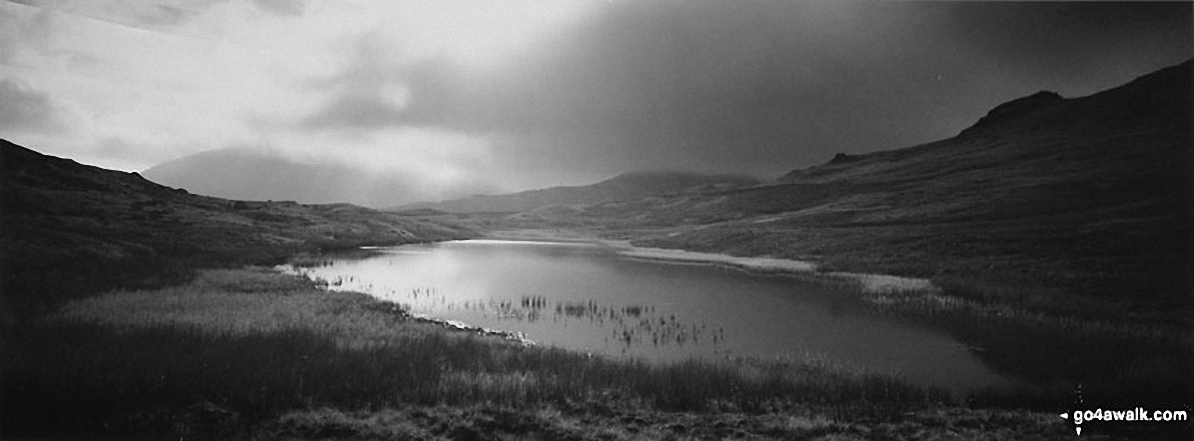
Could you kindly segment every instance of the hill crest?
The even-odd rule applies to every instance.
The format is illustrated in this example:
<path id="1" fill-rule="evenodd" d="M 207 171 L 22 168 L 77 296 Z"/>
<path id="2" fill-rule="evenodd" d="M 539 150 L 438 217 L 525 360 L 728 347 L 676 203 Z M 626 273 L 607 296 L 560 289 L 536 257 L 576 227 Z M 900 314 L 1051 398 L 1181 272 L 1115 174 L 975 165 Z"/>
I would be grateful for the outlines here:
<path id="1" fill-rule="evenodd" d="M 498 195 L 477 195 L 466 198 L 432 203 L 419 203 L 400 206 L 394 210 L 431 209 L 455 213 L 478 212 L 503 212 L 507 213 L 527 211 L 554 205 L 590 204 L 638 199 L 642 197 L 745 187 L 757 185 L 761 182 L 754 178 L 732 175 L 715 175 L 675 171 L 636 171 L 626 173 L 589 185 L 552 187 Z"/>
<path id="2" fill-rule="evenodd" d="M 1043 91 L 998 105 L 975 123 L 952 138 L 900 149 L 859 154 L 839 154 L 826 163 L 808 168 L 794 170 L 780 177 L 780 182 L 826 182 L 844 179 L 887 180 L 901 175 L 903 179 L 930 178 L 950 169 L 931 170 L 923 167 L 924 161 L 982 161 L 986 167 L 1015 168 L 1052 158 L 1102 169 L 1116 168 L 1114 159 L 1123 159 L 1127 162 L 1153 162 L 1167 169 L 1172 169 L 1176 159 L 1189 159 L 1190 149 L 1172 139 L 1167 142 L 1117 146 L 1128 149 L 1120 152 L 1095 150 L 1112 147 L 1109 143 L 1097 142 L 1082 154 L 1079 147 L 1065 142 L 1066 138 L 1081 137 L 1101 140 L 1139 135 L 1137 131 L 1145 127 L 1190 139 L 1192 101 L 1191 82 L 1194 59 L 1138 77 L 1120 86 L 1082 97 L 1064 98 L 1053 92 Z M 1123 155 L 1140 156 L 1130 161 Z M 1045 176 L 1050 170 L 1036 170 Z M 1168 170 L 1174 175 L 1178 170 Z"/>
<path id="3" fill-rule="evenodd" d="M 305 205 L 292 202 L 247 202 L 195 195 L 151 182 L 138 174 L 108 170 L 44 154 L 0 139 L 0 324 L 27 313 L 45 312 L 59 302 L 91 292 L 177 276 L 195 267 L 237 264 L 273 264 L 297 252 L 364 245 L 395 244 L 466 237 L 472 233 L 465 229 L 347 204 Z"/>

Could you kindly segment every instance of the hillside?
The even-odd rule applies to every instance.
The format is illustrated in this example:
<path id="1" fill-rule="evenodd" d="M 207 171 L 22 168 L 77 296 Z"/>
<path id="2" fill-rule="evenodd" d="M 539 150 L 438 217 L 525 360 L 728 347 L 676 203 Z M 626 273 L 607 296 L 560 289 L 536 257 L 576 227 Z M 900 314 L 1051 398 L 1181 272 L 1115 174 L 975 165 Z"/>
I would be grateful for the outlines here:
<path id="1" fill-rule="evenodd" d="M 1095 308 L 1111 314 L 1129 312 L 1191 315 L 1191 200 L 1191 61 L 1144 76 L 1117 88 L 1079 98 L 1063 98 L 1048 91 L 1005 103 L 953 138 L 897 150 L 854 155 L 840 154 L 826 164 L 787 173 L 776 184 L 524 212 L 505 219 L 514 226 L 591 228 L 599 234 L 635 240 L 638 245 L 812 260 L 826 268 L 934 278 L 939 284 L 965 286 L 972 297 L 989 300 L 1007 296 L 1010 288 L 1038 308 Z"/>
<path id="2" fill-rule="evenodd" d="M 187 273 L 190 267 L 272 262 L 296 252 L 370 244 L 417 242 L 467 236 L 467 230 L 345 204 L 305 205 L 292 202 L 246 202 L 199 196 L 150 182 L 137 174 L 106 170 L 39 153 L 6 141 L 0 141 L 0 263 L 2 270 L 4 310 L 21 315 L 45 310 L 64 299 L 119 285 L 158 282 Z"/>
<path id="3" fill-rule="evenodd" d="M 748 177 L 725 175 L 708 175 L 679 172 L 633 172 L 623 174 L 607 180 L 585 186 L 556 187 L 497 195 L 478 195 L 460 199 L 433 203 L 418 203 L 396 207 L 395 210 L 431 209 L 454 213 L 496 212 L 505 213 L 528 211 L 555 205 L 591 204 L 605 202 L 636 200 L 647 196 L 697 192 L 755 186 L 760 182 Z"/>

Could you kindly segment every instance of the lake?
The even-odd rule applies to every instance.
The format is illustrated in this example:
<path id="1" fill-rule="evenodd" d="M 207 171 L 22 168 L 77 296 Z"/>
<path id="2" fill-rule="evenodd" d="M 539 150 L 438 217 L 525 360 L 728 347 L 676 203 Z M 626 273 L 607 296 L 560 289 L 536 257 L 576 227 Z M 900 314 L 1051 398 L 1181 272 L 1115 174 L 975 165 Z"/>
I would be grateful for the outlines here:
<path id="1" fill-rule="evenodd" d="M 739 357 L 805 359 L 902 377 L 914 383 L 960 390 L 1009 384 L 1008 380 L 989 369 L 967 347 L 945 333 L 904 320 L 870 312 L 856 295 L 831 286 L 787 277 L 759 275 L 723 266 L 635 259 L 619 255 L 615 249 L 591 243 L 482 240 L 469 240 L 374 249 L 330 257 L 319 265 L 294 269 L 301 273 L 329 281 L 332 288 L 364 292 L 409 307 L 414 314 L 497 330 L 522 333 L 535 343 L 615 356 L 626 356 L 666 362 L 692 358 L 723 359 Z"/>

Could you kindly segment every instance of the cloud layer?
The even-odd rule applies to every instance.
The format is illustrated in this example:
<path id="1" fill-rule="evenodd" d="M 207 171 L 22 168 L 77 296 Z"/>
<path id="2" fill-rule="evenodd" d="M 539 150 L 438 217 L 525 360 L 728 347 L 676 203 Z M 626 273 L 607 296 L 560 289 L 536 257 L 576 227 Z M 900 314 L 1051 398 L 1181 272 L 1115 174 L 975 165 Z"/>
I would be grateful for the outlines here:
<path id="1" fill-rule="evenodd" d="M 24 132 L 45 133 L 54 133 L 62 131 L 65 127 L 56 105 L 51 101 L 47 93 L 31 89 L 20 80 L 6 79 L 0 79 L 0 131 L 20 133 Z"/>
<path id="2" fill-rule="evenodd" d="M 826 160 L 836 152 L 861 152 L 902 147 L 954 135 L 998 103 L 1048 88 L 1068 96 L 1089 94 L 1190 57 L 1190 3 L 1062 3 L 698 1 L 315 1 L 289 0 L 31 1 L 0 3 L 0 127 L 4 137 L 40 150 L 114 168 L 137 169 L 203 151 L 246 145 L 267 146 L 296 162 L 345 164 L 363 172 L 430 184 L 410 191 L 410 200 L 459 196 L 463 189 L 511 190 L 591 182 L 637 168 L 743 173 L 769 177 Z"/>

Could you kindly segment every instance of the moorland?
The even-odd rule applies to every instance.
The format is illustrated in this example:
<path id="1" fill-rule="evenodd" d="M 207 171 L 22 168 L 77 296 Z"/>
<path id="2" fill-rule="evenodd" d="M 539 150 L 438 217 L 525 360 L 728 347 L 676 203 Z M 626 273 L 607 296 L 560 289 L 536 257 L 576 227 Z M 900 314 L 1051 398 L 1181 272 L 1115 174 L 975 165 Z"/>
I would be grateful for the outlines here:
<path id="1" fill-rule="evenodd" d="M 1085 401 L 1111 407 L 1183 408 L 1194 394 L 1188 375 L 1192 360 L 1191 309 L 1191 61 L 1090 96 L 1068 99 L 1046 92 L 1007 102 L 951 139 L 892 151 L 838 155 L 828 163 L 789 173 L 773 181 L 669 174 L 630 174 L 598 186 L 538 193 L 552 198 L 509 195 L 381 211 L 344 204 L 312 205 L 283 201 L 235 201 L 190 194 L 131 174 L 90 167 L 5 142 L 0 148 L 0 229 L 3 320 L 0 437 L 111 437 L 239 439 L 617 439 L 753 438 L 820 439 L 1067 439 L 1075 433 L 1056 413 L 1072 408 L 1074 387 L 1081 383 Z M 368 245 L 388 245 L 499 235 L 514 231 L 628 241 L 635 246 L 802 260 L 817 265 L 806 277 L 842 272 L 875 273 L 927 279 L 935 289 L 860 294 L 882 313 L 948 330 L 986 348 L 979 356 L 995 369 L 1032 380 L 1032 387 L 1016 391 L 977 391 L 964 397 L 827 364 L 744 359 L 735 364 L 692 362 L 661 366 L 591 356 L 449 329 L 362 294 L 325 291 L 320 282 L 280 274 L 268 268 L 293 258 Z M 1187 425 L 1092 425 L 1083 436 L 1184 439 L 1190 435 Z"/>

